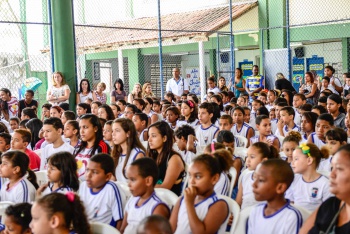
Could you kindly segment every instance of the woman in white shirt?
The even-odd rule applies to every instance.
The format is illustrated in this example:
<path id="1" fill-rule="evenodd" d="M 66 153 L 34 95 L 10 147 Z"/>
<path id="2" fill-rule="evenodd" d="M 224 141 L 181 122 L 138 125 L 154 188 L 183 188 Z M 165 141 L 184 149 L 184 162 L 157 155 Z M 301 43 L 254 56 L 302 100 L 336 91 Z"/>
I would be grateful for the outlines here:
<path id="1" fill-rule="evenodd" d="M 69 103 L 69 96 L 71 91 L 70 90 L 69 86 L 67 85 L 63 75 L 61 72 L 56 72 L 52 74 L 52 78 L 53 86 L 48 89 L 47 96 L 47 100 L 50 104 L 54 105 L 58 105 L 61 103 Z"/>

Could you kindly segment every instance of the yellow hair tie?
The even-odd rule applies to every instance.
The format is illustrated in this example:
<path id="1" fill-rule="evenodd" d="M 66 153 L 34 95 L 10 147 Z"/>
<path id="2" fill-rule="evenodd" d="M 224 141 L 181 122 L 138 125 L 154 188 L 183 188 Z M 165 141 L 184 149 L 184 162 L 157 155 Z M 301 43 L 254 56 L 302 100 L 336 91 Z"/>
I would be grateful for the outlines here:
<path id="1" fill-rule="evenodd" d="M 310 147 L 306 145 L 308 144 L 304 143 L 302 144 L 299 145 L 301 146 L 297 147 L 301 149 L 303 154 L 308 155 L 306 156 L 311 157 L 310 152 Z"/>

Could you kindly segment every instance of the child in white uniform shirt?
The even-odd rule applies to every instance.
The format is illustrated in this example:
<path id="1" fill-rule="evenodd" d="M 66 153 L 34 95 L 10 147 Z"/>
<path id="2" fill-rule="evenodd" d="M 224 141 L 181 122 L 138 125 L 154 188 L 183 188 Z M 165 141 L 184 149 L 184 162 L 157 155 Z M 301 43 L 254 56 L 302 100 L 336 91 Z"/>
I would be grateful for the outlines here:
<path id="1" fill-rule="evenodd" d="M 256 142 L 249 147 L 247 152 L 246 165 L 247 168 L 250 172 L 243 174 L 242 180 L 240 184 L 239 183 L 238 193 L 236 198 L 236 202 L 241 205 L 241 209 L 257 204 L 257 201 L 255 200 L 252 188 L 254 173 L 259 163 L 272 158 L 278 158 L 279 156 L 278 151 L 271 144 L 270 146 L 265 143 L 261 142 Z"/>
<path id="2" fill-rule="evenodd" d="M 196 153 L 194 138 L 195 140 L 195 132 L 194 128 L 189 125 L 185 124 L 177 129 L 174 134 L 175 136 L 176 143 L 180 151 L 178 152 L 180 153 L 182 157 L 184 162 L 188 165 L 190 164 L 195 157 L 196 156 L 195 151 Z"/>
<path id="3" fill-rule="evenodd" d="M 154 188 L 158 179 L 158 168 L 154 160 L 150 158 L 142 158 L 134 161 L 127 169 L 126 174 L 128 178 L 128 185 L 133 196 L 129 200 L 126 205 L 125 210 L 124 218 L 121 229 L 122 232 L 128 234 L 133 234 L 137 232 L 137 227 L 143 219 L 151 215 L 160 215 L 168 219 L 170 215 L 170 210 L 167 204 L 164 203 L 156 194 Z"/>
<path id="4" fill-rule="evenodd" d="M 284 198 L 284 194 L 293 181 L 293 172 L 288 163 L 279 159 L 272 159 L 263 162 L 255 172 L 254 178 L 253 189 L 254 196 L 257 201 L 267 201 L 264 203 L 260 204 L 253 208 L 249 216 L 246 234 L 261 233 L 277 233 L 281 234 L 298 233 L 302 223 L 302 217 L 300 212 L 290 204 L 290 201 Z"/>
<path id="5" fill-rule="evenodd" d="M 199 145 L 202 146 L 206 146 L 206 145 L 211 143 L 217 136 L 219 128 L 212 124 L 211 119 L 213 117 L 214 109 L 213 105 L 210 103 L 202 103 L 199 107 L 199 112 L 198 116 L 199 118 L 200 124 L 196 129 L 196 136 L 198 140 Z"/>
<path id="6" fill-rule="evenodd" d="M 126 198 L 124 194 L 120 191 L 115 183 L 110 181 L 111 178 L 114 172 L 114 163 L 112 157 L 107 154 L 100 153 L 91 157 L 86 168 L 86 180 L 80 184 L 79 195 L 85 206 L 88 219 L 91 222 L 100 222 L 108 224 L 120 230 L 123 218 L 123 204 Z"/>
<path id="7" fill-rule="evenodd" d="M 30 203 L 34 201 L 35 197 L 36 190 L 38 186 L 36 182 L 34 172 L 28 169 L 29 165 L 29 158 L 24 152 L 16 150 L 4 152 L 1 157 L 2 163 L 0 169 L 2 178 L 8 178 L 8 181 L 1 187 L 1 191 L 0 195 L 1 197 L 1 201 L 8 201 L 16 203 L 21 203 L 25 202 Z M 25 175 L 28 173 L 28 177 Z"/>
<path id="8" fill-rule="evenodd" d="M 301 144 L 298 148 L 294 150 L 293 155 L 292 167 L 295 174 L 294 180 L 291 186 L 286 193 L 286 198 L 291 200 L 296 205 L 301 206 L 307 209 L 312 212 L 323 202 L 333 195 L 329 191 L 329 183 L 328 179 L 324 176 L 319 174 L 316 170 L 322 158 L 327 158 L 329 155 L 328 149 L 324 148 L 320 149 L 315 145 L 311 143 L 306 144 Z"/>

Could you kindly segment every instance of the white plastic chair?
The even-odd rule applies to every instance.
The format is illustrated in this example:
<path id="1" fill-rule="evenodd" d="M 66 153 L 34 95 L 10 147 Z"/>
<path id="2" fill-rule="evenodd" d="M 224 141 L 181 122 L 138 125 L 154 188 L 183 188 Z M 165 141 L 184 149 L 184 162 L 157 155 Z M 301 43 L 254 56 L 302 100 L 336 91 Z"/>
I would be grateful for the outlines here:
<path id="1" fill-rule="evenodd" d="M 246 227 L 249 216 L 251 212 L 254 207 L 255 206 L 250 206 L 246 208 L 242 210 L 241 209 L 237 222 L 237 224 L 234 230 L 232 229 L 231 228 L 230 234 L 237 233 L 237 234 L 241 234 L 246 233 Z"/>
<path id="2" fill-rule="evenodd" d="M 241 147 L 246 148 L 248 144 L 248 139 L 245 137 L 238 135 L 233 136 L 235 137 L 235 148 L 237 147 Z"/>
<path id="3" fill-rule="evenodd" d="M 141 142 L 145 149 L 146 151 L 148 147 L 148 141 L 143 141 Z"/>
<path id="4" fill-rule="evenodd" d="M 126 182 L 117 181 L 115 182 L 119 190 L 123 191 L 122 192 L 125 197 L 123 202 L 125 206 L 126 204 L 126 203 L 132 195 L 128 186 Z M 123 198 L 121 199 L 123 200 Z"/>
<path id="5" fill-rule="evenodd" d="M 292 206 L 299 210 L 302 216 L 303 222 L 304 223 L 312 213 L 312 212 L 302 207 L 292 204 L 291 204 Z"/>
<path id="6" fill-rule="evenodd" d="M 176 194 L 169 190 L 164 188 L 155 188 L 155 192 L 158 197 L 169 206 L 170 209 L 172 210 L 176 203 L 179 198 Z"/>
<path id="7" fill-rule="evenodd" d="M 285 137 L 281 136 L 275 136 L 278 138 L 280 145 L 281 147 L 283 143 L 283 141 Z"/>
<path id="8" fill-rule="evenodd" d="M 38 149 L 38 150 L 33 151 L 41 158 L 41 155 L 42 149 Z"/>
<path id="9" fill-rule="evenodd" d="M 240 208 L 237 202 L 232 199 L 232 198 L 222 195 L 218 195 L 220 194 L 217 195 L 219 199 L 222 199 L 226 201 L 228 205 L 229 209 L 229 215 L 228 217 L 222 225 L 224 225 L 225 229 L 226 229 L 229 219 L 231 215 L 232 213 L 233 215 L 233 221 L 231 226 L 230 233 L 235 233 L 233 232 L 237 225 L 240 212 Z"/>
<path id="10" fill-rule="evenodd" d="M 317 171 L 317 172 L 322 175 L 328 178 L 329 178 L 330 174 L 330 171 L 320 170 Z"/>
<path id="11" fill-rule="evenodd" d="M 47 171 L 45 170 L 41 170 L 43 171 L 36 171 L 35 173 L 37 180 L 38 185 L 40 186 L 49 182 L 47 175 Z"/>
<path id="12" fill-rule="evenodd" d="M 237 172 L 235 168 L 233 167 L 231 167 L 229 171 L 230 176 L 231 174 L 231 179 L 229 189 L 229 196 L 231 196 L 237 176 Z"/>
<path id="13" fill-rule="evenodd" d="M 241 182 L 244 175 L 252 171 L 248 169 L 246 169 L 242 171 L 239 177 L 238 182 L 238 186 L 239 186 Z"/>
<path id="14" fill-rule="evenodd" d="M 235 147 L 234 151 L 234 155 L 241 157 L 243 160 L 244 161 L 245 161 L 247 154 L 248 149 L 244 147 Z"/>
<path id="15" fill-rule="evenodd" d="M 120 234 L 120 232 L 115 228 L 110 225 L 104 223 L 96 222 L 92 222 L 90 223 L 91 229 L 93 234 Z"/>

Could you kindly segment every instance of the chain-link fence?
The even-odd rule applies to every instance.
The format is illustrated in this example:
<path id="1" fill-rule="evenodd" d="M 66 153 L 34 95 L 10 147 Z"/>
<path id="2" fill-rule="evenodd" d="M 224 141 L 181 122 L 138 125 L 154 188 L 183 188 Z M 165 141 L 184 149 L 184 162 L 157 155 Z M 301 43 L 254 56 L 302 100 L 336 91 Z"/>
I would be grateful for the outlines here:
<path id="1" fill-rule="evenodd" d="M 50 53 L 45 53 L 49 47 L 49 30 L 50 26 L 48 22 L 48 9 L 45 1 L 37 0 L 23 1 L 25 0 L 13 1 L 0 0 L 0 35 L 1 39 L 0 48 L 0 81 L 1 87 L 5 87 L 11 89 L 12 95 L 22 99 L 26 89 L 31 89 L 35 91 L 35 98 L 41 100 L 41 104 L 46 101 L 47 80 L 51 73 L 51 57 Z"/>
<path id="2" fill-rule="evenodd" d="M 350 54 L 349 5 L 346 0 L 334 0 L 330 6 L 318 0 L 310 2 L 301 0 L 285 1 L 274 1 L 258 0 L 235 1 L 223 0 L 214 1 L 206 0 L 185 1 L 159 0 L 73 0 L 77 75 L 77 84 L 81 78 L 88 78 L 95 88 L 98 82 L 104 82 L 107 86 L 106 93 L 112 92 L 115 79 L 121 78 L 128 94 L 136 83 L 151 82 L 156 96 L 161 97 L 168 79 L 172 78 L 172 68 L 179 67 L 182 76 L 190 80 L 191 92 L 201 95 L 200 82 L 211 75 L 225 77 L 228 84 L 234 75 L 234 69 L 240 67 L 243 71 L 243 76 L 251 75 L 251 67 L 255 64 L 260 65 L 260 71 L 266 78 L 266 86 L 273 89 L 276 72 L 281 72 L 298 88 L 306 71 L 315 70 L 322 78 L 325 65 L 331 65 L 336 69 L 335 75 L 340 78 L 342 73 L 349 70 Z M 48 6 L 49 0 L 18 0 L 14 1 L 0 0 L 0 33 L 2 40 L 0 47 L 0 81 L 16 95 L 26 79 L 32 77 L 40 78 L 43 83 L 40 87 L 47 87 L 47 81 L 51 72 L 50 26 Z M 160 60 L 159 37 L 161 37 L 162 51 Z M 232 34 L 230 24 L 230 6 L 232 15 Z M 40 95 L 46 95 L 44 88 Z M 205 77 L 200 77 L 201 70 Z"/>

